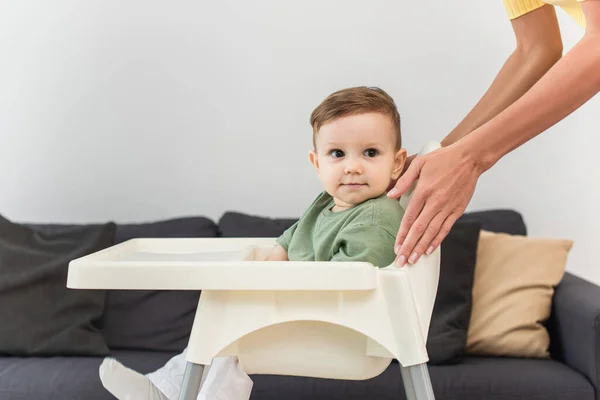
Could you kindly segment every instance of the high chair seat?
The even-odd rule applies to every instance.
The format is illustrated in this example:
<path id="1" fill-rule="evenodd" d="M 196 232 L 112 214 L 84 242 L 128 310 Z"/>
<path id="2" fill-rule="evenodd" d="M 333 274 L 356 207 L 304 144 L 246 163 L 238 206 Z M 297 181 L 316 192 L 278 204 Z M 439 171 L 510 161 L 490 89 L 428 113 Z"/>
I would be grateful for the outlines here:
<path id="1" fill-rule="evenodd" d="M 383 372 L 394 358 L 399 361 L 408 399 L 434 399 L 426 365 L 428 358 L 425 345 L 437 290 L 440 262 L 440 248 L 430 255 L 421 257 L 417 264 L 401 268 L 392 265 L 385 268 L 376 268 L 367 262 L 264 262 L 268 250 L 276 243 L 274 238 L 188 238 L 182 239 L 134 239 L 72 261 L 69 266 L 67 288 L 83 289 L 202 290 L 186 354 L 188 365 L 180 399 L 196 399 L 204 367 L 220 356 L 237 356 L 243 369 L 249 374 L 291 375 L 335 379 L 360 380 L 372 378 Z M 429 144 L 423 151 L 436 147 Z"/>

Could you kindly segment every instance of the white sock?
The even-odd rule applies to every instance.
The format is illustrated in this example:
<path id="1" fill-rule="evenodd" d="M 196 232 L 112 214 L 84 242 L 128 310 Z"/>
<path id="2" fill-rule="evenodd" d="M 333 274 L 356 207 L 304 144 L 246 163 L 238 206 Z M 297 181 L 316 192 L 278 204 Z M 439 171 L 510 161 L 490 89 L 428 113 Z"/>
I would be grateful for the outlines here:
<path id="1" fill-rule="evenodd" d="M 112 358 L 105 358 L 100 366 L 99 371 L 100 378 L 104 387 L 119 400 L 168 400 L 166 396 L 145 376 L 137 372 L 126 367 L 116 360 Z"/>

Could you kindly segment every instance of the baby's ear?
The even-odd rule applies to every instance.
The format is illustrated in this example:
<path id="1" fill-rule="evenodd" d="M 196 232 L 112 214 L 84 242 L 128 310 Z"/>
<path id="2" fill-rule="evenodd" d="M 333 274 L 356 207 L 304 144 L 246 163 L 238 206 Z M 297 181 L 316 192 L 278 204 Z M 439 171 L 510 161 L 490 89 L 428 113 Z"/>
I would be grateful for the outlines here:
<path id="1" fill-rule="evenodd" d="M 309 151 L 309 159 L 311 163 L 314 167 L 318 175 L 319 171 L 319 166 L 317 154 L 315 150 L 314 149 Z"/>
<path id="2" fill-rule="evenodd" d="M 392 178 L 393 180 L 397 180 L 402 172 L 406 160 L 407 154 L 406 149 L 402 148 L 396 152 L 394 162 L 394 167 L 392 171 Z"/>

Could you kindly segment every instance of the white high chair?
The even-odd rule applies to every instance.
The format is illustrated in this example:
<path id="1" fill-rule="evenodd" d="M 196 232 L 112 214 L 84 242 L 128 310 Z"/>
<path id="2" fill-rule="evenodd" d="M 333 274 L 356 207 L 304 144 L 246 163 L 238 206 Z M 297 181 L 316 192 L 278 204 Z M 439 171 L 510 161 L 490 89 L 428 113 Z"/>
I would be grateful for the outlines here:
<path id="1" fill-rule="evenodd" d="M 426 342 L 437 289 L 440 263 L 440 250 L 421 258 L 417 264 L 401 268 L 391 265 L 385 268 L 376 268 L 365 262 L 263 262 L 268 251 L 275 243 L 275 238 L 198 238 L 194 239 L 134 239 L 72 261 L 69 266 L 67 288 L 79 289 L 202 290 L 186 354 L 187 365 L 180 400 L 195 400 L 199 391 L 204 367 L 220 356 L 238 356 L 241 367 L 249 374 L 286 375 L 349 380 L 362 380 L 372 378 L 383 372 L 394 358 L 398 360 L 408 400 L 433 400 L 434 396 L 427 367 Z M 424 147 L 421 154 L 438 148 L 439 144 L 431 142 Z M 400 200 L 405 208 L 412 190 Z"/>

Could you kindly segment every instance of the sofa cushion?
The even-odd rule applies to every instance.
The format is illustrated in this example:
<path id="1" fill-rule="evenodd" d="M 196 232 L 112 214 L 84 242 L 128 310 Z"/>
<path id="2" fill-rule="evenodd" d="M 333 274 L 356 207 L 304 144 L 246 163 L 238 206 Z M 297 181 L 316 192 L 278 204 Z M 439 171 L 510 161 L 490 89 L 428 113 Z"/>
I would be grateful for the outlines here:
<path id="1" fill-rule="evenodd" d="M 98 370 L 102 357 L 0 357 L 0 399 L 5 400 L 77 400 L 81 399 L 90 400 L 112 400 L 116 399 L 104 389 L 99 378 Z M 142 373 L 147 373 L 157 369 L 166 363 L 174 354 L 167 352 L 115 351 L 110 354 L 125 365 Z"/>
<path id="2" fill-rule="evenodd" d="M 474 358 L 468 357 L 457 365 L 436 365 L 428 367 L 436 400 L 594 400 L 594 390 L 590 383 L 581 375 L 564 365 L 552 360 L 536 360 L 505 358 Z M 329 400 L 333 399 L 356 400 L 374 399 L 381 400 L 405 399 L 399 366 L 395 361 L 387 370 L 375 378 L 363 381 L 342 381 L 297 377 L 256 375 L 252 376 L 254 383 L 251 400 L 305 400 Z"/>
<path id="3" fill-rule="evenodd" d="M 0 325 L 0 353 L 12 355 L 103 355 L 108 353 L 106 342 L 94 324 L 103 314 L 106 295 L 104 291 L 90 290 L 72 290 L 66 288 L 68 265 L 71 260 L 90 254 L 110 246 L 114 239 L 115 225 L 111 223 L 93 226 L 65 228 L 51 233 L 44 233 L 0 217 Z"/>
<path id="4" fill-rule="evenodd" d="M 506 358 L 483 358 L 467 357 L 460 364 L 449 366 L 433 366 L 429 368 L 432 384 L 437 400 L 594 400 L 594 391 L 589 382 L 576 372 L 562 364 L 549 360 L 533 360 Z M 25 400 L 33 399 L 46 400 L 69 399 L 104 400 L 114 399 L 102 386 L 98 376 L 98 367 L 103 359 L 92 357 L 76 357 L 30 358 L 9 357 L 0 359 L 0 398 L 8 400 Z M 404 398 L 398 363 L 394 363 L 378 377 L 364 381 L 341 381 L 298 377 L 253 375 L 254 385 L 251 400 L 257 400 L 336 399 L 361 400 L 368 399 L 395 400 Z M 119 351 L 111 354 L 125 365 L 142 373 L 148 373 L 163 365 L 174 353 Z"/>
<path id="5" fill-rule="evenodd" d="M 108 291 L 106 310 L 101 322 L 101 329 L 111 349 L 130 349 L 162 351 L 182 351 L 187 345 L 199 298 L 200 291 L 153 291 L 131 290 Z M 219 234 L 216 224 L 209 219 L 202 217 L 190 217 L 145 223 L 116 225 L 116 244 L 134 238 L 215 237 Z"/>
<path id="6" fill-rule="evenodd" d="M 65 224 L 49 223 L 45 224 L 35 223 L 22 223 L 22 225 L 33 229 L 43 234 L 50 235 L 58 234 L 58 233 L 71 231 L 75 229 L 80 229 L 86 227 L 99 227 L 105 224 L 94 224 L 96 223 L 88 224 Z M 114 244 L 114 238 L 113 241 Z"/>
<path id="7" fill-rule="evenodd" d="M 149 222 L 125 224 L 118 224 L 116 228 L 115 239 L 115 243 L 120 243 L 135 238 L 182 238 L 205 237 L 215 237 L 218 233 L 218 227 L 213 221 L 205 217 L 199 216 L 192 216 Z"/>
<path id="8" fill-rule="evenodd" d="M 505 233 L 513 235 L 527 235 L 527 229 L 521 214 L 516 211 L 508 209 L 498 209 L 494 210 L 489 210 L 464 213 L 458 220 L 475 220 L 481 222 L 482 229 L 492 232 Z"/>
<path id="9" fill-rule="evenodd" d="M 472 307 L 472 292 L 476 261 L 476 254 L 481 226 L 480 222 L 474 220 L 456 221 L 441 245 L 441 260 L 439 282 L 426 345 L 430 364 L 455 363 L 464 355 Z"/>
<path id="10" fill-rule="evenodd" d="M 474 304 L 468 338 L 467 351 L 472 354 L 526 357 L 549 357 L 550 338 L 544 324 L 550 316 L 554 289 L 561 280 L 565 271 L 567 256 L 574 242 L 569 240 L 546 238 L 535 238 L 482 231 L 479 246 L 473 293 Z"/>
<path id="11" fill-rule="evenodd" d="M 278 237 L 287 229 L 295 223 L 298 219 L 288 218 L 271 218 L 245 214 L 237 212 L 230 211 L 223 214 L 218 223 L 218 228 L 222 237 Z"/>
<path id="12" fill-rule="evenodd" d="M 432 384 L 437 400 L 594 400 L 594 390 L 590 383 L 581 375 L 564 365 L 552 360 L 534 360 L 507 358 L 489 358 L 467 357 L 459 365 L 429 366 Z M 0 357 L 0 398 L 4 400 L 48 400 L 71 399 L 104 400 L 115 399 L 102 386 L 97 373 L 102 357 L 62 357 L 40 358 Z M 343 381 L 297 377 L 253 375 L 254 385 L 251 400 L 278 400 L 284 398 L 288 400 L 329 400 L 333 399 L 356 400 L 374 399 L 381 400 L 395 400 L 405 398 L 398 364 L 394 362 L 378 377 L 363 381 Z M 165 364 L 175 353 L 130 351 L 121 350 L 110 354 L 125 365 L 142 373 L 148 373 Z"/>

